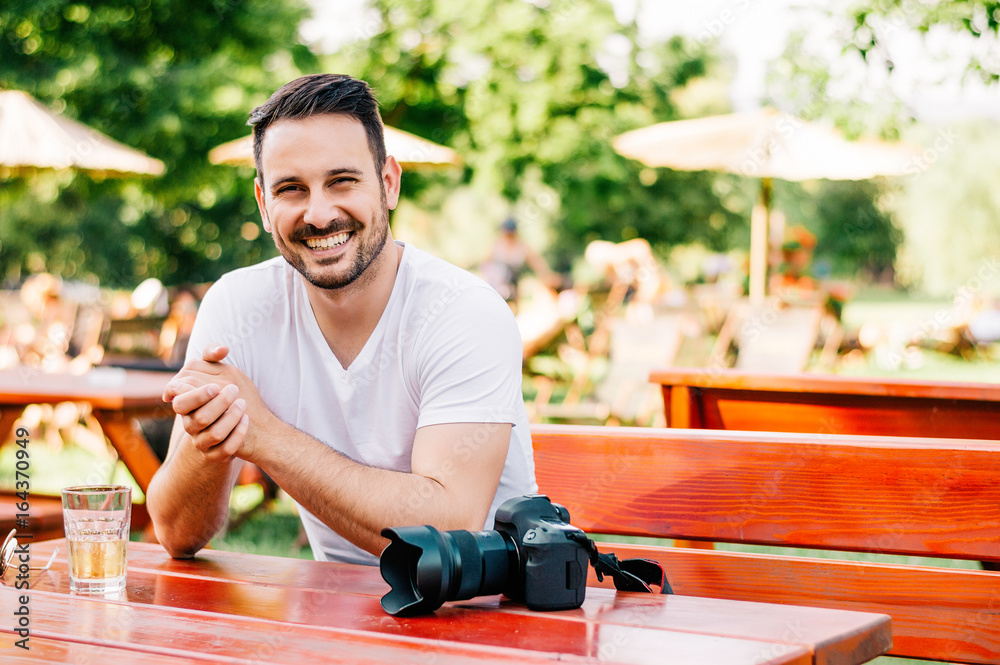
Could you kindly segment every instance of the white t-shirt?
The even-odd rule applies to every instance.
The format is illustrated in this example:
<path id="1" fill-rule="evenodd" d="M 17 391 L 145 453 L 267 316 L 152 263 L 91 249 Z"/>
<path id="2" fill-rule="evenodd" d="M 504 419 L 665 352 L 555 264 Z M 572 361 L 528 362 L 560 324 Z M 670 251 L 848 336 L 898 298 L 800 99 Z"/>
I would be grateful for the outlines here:
<path id="1" fill-rule="evenodd" d="M 521 343 L 515 320 L 504 300 L 481 279 L 410 245 L 399 243 L 404 249 L 392 293 L 377 326 L 356 359 L 345 370 L 324 339 L 307 297 L 303 278 L 281 257 L 227 273 L 212 286 L 201 304 L 187 352 L 187 360 L 199 359 L 205 346 L 223 343 L 231 348 L 227 360 L 247 374 L 274 415 L 352 459 L 371 466 L 409 473 L 413 440 L 417 427 L 448 423 L 509 423 L 513 425 L 507 460 L 485 527 L 492 527 L 495 509 L 506 499 L 537 491 L 528 422 L 521 391 Z M 378 559 L 345 540 L 300 505 L 300 513 L 316 559 L 376 564 Z M 462 442 L 459 455 L 474 455 L 482 440 Z"/>

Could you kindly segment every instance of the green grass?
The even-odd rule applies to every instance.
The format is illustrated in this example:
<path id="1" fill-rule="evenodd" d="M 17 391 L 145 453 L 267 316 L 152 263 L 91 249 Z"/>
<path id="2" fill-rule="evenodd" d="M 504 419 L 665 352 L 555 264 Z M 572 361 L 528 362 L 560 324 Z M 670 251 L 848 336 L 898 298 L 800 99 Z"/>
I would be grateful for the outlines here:
<path id="1" fill-rule="evenodd" d="M 278 499 L 265 510 L 257 511 L 237 529 L 233 531 L 226 530 L 211 541 L 212 548 L 221 550 L 257 554 L 309 559 L 313 558 L 312 551 L 308 544 L 300 547 L 298 543 L 301 529 L 301 522 L 294 503 L 284 492 L 279 492 Z M 232 515 L 248 510 L 259 503 L 263 494 L 259 486 L 236 487 L 230 505 Z"/>

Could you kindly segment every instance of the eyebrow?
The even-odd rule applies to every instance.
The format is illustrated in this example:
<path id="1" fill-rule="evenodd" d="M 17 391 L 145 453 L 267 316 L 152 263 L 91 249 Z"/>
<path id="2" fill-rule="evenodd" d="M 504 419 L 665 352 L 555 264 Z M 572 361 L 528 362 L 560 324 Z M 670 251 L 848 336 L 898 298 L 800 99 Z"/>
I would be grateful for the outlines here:
<path id="1" fill-rule="evenodd" d="M 329 169 L 325 174 L 325 177 L 328 178 L 343 175 L 352 175 L 359 178 L 365 177 L 362 170 L 350 168 Z M 282 185 L 288 183 L 301 181 L 301 177 L 290 175 L 278 179 L 269 185 L 269 190 L 274 191 Z"/>

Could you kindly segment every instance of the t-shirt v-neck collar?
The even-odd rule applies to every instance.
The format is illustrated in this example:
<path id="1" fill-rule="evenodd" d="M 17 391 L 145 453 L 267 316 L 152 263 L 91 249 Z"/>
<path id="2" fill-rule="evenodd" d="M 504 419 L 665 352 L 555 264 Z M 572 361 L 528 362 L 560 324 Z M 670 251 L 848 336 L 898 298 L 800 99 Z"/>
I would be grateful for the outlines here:
<path id="1" fill-rule="evenodd" d="M 319 349 L 325 363 L 330 369 L 343 378 L 349 378 L 368 365 L 375 346 L 384 333 L 389 314 L 402 289 L 401 275 L 410 253 L 406 244 L 400 241 L 393 241 L 404 250 L 397 268 L 396 276 L 390 296 L 376 326 L 353 361 L 345 368 L 329 346 L 319 324 L 308 297 L 301 275 L 296 272 L 297 285 L 296 289 L 303 308 L 303 315 L 309 334 Z"/>

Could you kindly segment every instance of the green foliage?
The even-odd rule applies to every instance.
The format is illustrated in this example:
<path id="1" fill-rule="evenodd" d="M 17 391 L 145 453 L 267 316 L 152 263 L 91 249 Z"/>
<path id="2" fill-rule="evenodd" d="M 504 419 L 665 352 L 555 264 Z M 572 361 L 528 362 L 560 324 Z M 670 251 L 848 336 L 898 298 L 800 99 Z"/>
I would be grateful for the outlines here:
<path id="1" fill-rule="evenodd" d="M 853 48 L 866 60 L 872 60 L 876 53 L 891 71 L 893 64 L 884 52 L 886 38 L 894 32 L 901 30 L 913 31 L 923 35 L 942 29 L 970 36 L 980 43 L 977 48 L 970 50 L 967 63 L 969 72 L 977 74 L 986 82 L 1000 82 L 1000 61 L 995 57 L 1000 43 L 1000 2 L 989 0 L 947 0 L 935 2 L 915 2 L 911 0 L 859 0 L 850 5 L 849 14 L 853 23 L 852 38 L 849 48 Z"/>
<path id="2" fill-rule="evenodd" d="M 769 103 L 806 120 L 831 120 L 849 139 L 872 136 L 895 141 L 906 128 L 912 124 L 913 118 L 901 100 L 884 84 L 872 81 L 875 77 L 858 53 L 848 49 L 837 58 L 831 59 L 828 53 L 818 54 L 813 51 L 815 46 L 804 32 L 795 32 L 790 37 L 781 57 L 771 64 L 767 77 L 767 86 Z"/>
<path id="3" fill-rule="evenodd" d="M 997 122 L 980 121 L 955 125 L 939 129 L 922 128 L 913 138 L 928 147 L 924 153 L 925 171 L 906 181 L 904 190 L 889 203 L 896 209 L 906 237 L 901 265 L 901 277 L 932 295 L 951 297 L 964 289 L 978 294 L 1000 296 L 1000 194 L 996 184 L 1000 179 L 1000 142 Z"/>
<path id="4" fill-rule="evenodd" d="M 474 227 L 486 239 L 513 209 L 527 230 L 535 229 L 554 266 L 567 271 L 589 241 L 647 238 L 662 257 L 675 245 L 696 243 L 714 250 L 748 246 L 748 221 L 757 183 L 733 176 L 645 168 L 614 153 L 611 139 L 627 130 L 680 116 L 674 101 L 690 86 L 720 75 L 711 47 L 681 37 L 654 44 L 640 41 L 636 24 L 620 25 L 608 0 L 466 0 L 375 0 L 357 40 L 320 59 L 298 42 L 297 25 L 305 14 L 304 0 L 195 1 L 191 0 L 15 0 L 0 7 L 0 87 L 23 89 L 47 104 L 165 162 L 168 171 L 160 178 L 97 181 L 87 176 L 44 175 L 6 180 L 0 193 L 0 278 L 10 280 L 44 269 L 69 277 L 99 279 L 104 285 L 129 287 L 151 275 L 171 284 L 213 280 L 227 270 L 274 255 L 271 241 L 260 229 L 251 187 L 252 170 L 210 165 L 206 156 L 211 147 L 246 134 L 246 113 L 284 82 L 310 71 L 344 71 L 373 83 L 387 123 L 454 148 L 465 158 L 465 169 L 437 173 L 407 172 L 397 221 L 446 232 L 468 253 L 476 254 L 463 233 Z"/>
<path id="5" fill-rule="evenodd" d="M 787 224 L 804 226 L 816 235 L 817 242 L 814 254 L 814 270 L 824 273 L 828 271 L 835 276 L 871 281 L 892 283 L 897 249 L 903 240 L 901 230 L 897 227 L 891 214 L 878 206 L 885 184 L 873 181 L 821 181 L 807 188 L 797 184 L 785 183 L 779 188 L 780 208 L 786 214 Z"/>
<path id="6" fill-rule="evenodd" d="M 166 163 L 166 174 L 156 179 L 96 181 L 81 175 L 60 186 L 59 194 L 45 201 L 34 198 L 27 182 L 6 181 L 1 201 L 3 278 L 16 278 L 26 269 L 45 269 L 76 277 L 93 276 L 110 285 L 130 286 L 151 275 L 170 283 L 213 280 L 227 269 L 258 260 L 274 251 L 265 233 L 252 242 L 240 236 L 244 223 L 256 221 L 256 208 L 247 182 L 233 169 L 209 165 L 206 152 L 221 142 L 246 134 L 246 113 L 284 81 L 316 65 L 312 54 L 298 43 L 297 25 L 306 12 L 301 0 L 198 1 L 190 0 L 37 1 L 11 0 L 0 6 L 0 87 L 23 90 L 48 105 Z"/>
<path id="7" fill-rule="evenodd" d="M 387 123 L 454 147 L 466 160 L 465 182 L 478 191 L 497 192 L 516 203 L 523 222 L 551 223 L 550 256 L 564 270 L 591 239 L 619 241 L 641 236 L 660 246 L 696 239 L 721 247 L 729 230 L 745 226 L 746 211 L 731 212 L 719 203 L 709 175 L 647 171 L 614 153 L 610 140 L 625 130 L 677 117 L 670 95 L 709 70 L 712 60 L 704 48 L 682 38 L 648 46 L 638 43 L 636 25 L 620 26 L 607 0 L 552 0 L 544 4 L 513 0 L 470 0 L 461 4 L 428 0 L 376 0 L 371 4 L 380 19 L 371 36 L 338 51 L 328 67 L 348 70 L 374 83 Z M 501 218 L 481 218 L 465 222 L 494 228 Z M 713 225 L 707 223 L 712 214 L 724 216 Z"/>

